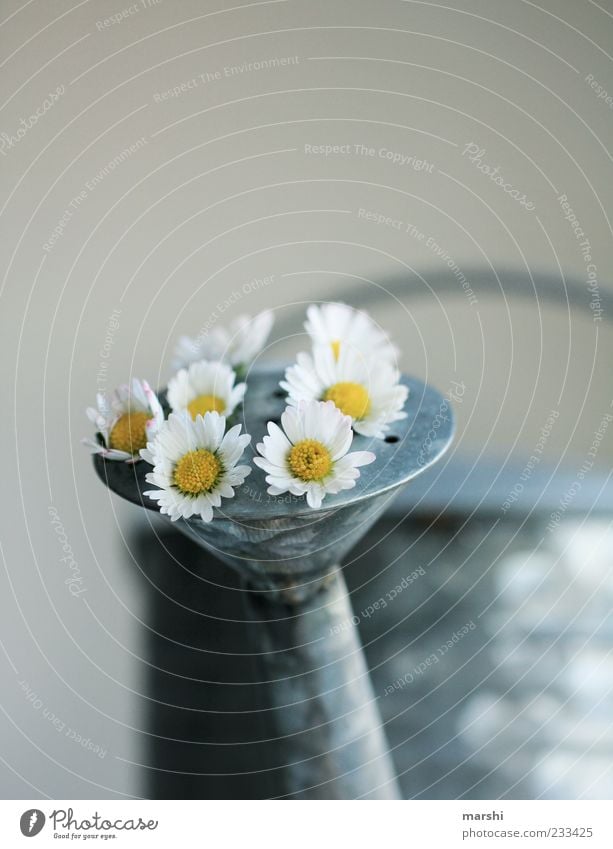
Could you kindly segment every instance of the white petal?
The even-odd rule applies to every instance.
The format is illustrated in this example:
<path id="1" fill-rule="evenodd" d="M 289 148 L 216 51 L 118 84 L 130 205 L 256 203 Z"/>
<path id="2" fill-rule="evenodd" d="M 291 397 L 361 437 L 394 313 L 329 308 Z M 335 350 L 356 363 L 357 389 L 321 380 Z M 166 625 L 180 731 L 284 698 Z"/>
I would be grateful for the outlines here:
<path id="1" fill-rule="evenodd" d="M 200 515 L 203 522 L 208 523 L 213 520 L 213 508 L 209 505 L 204 505 L 201 510 Z"/>
<path id="2" fill-rule="evenodd" d="M 281 416 L 281 423 L 289 441 L 293 444 L 305 439 L 302 418 L 294 407 L 287 407 Z"/>
<path id="3" fill-rule="evenodd" d="M 311 508 L 317 509 L 321 506 L 324 495 L 325 494 L 320 486 L 311 486 L 307 489 L 306 496 L 307 502 Z"/>
<path id="4" fill-rule="evenodd" d="M 339 465 L 343 466 L 345 464 L 348 466 L 359 467 L 370 464 L 376 460 L 376 456 L 373 452 L 367 451 L 356 451 L 348 454 L 339 461 Z"/>
<path id="5" fill-rule="evenodd" d="M 155 459 L 153 454 L 150 449 L 152 443 L 148 443 L 147 448 L 141 449 L 140 452 L 140 456 L 147 462 L 151 465 L 155 465 Z"/>

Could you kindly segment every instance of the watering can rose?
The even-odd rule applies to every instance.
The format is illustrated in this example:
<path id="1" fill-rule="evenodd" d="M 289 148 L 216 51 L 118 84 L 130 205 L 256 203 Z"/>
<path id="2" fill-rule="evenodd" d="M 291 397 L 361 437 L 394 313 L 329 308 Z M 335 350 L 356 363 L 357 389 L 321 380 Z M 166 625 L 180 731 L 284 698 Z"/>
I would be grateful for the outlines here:
<path id="1" fill-rule="evenodd" d="M 264 311 L 252 318 L 240 315 L 228 328 L 210 327 L 196 339 L 182 336 L 174 355 L 181 366 L 169 382 L 163 406 L 147 382 L 138 380 L 119 388 L 108 401 L 104 394 L 97 395 L 97 407 L 86 410 L 97 431 L 96 438 L 82 441 L 106 459 L 133 463 L 142 458 L 154 467 L 145 480 L 159 488 L 143 493 L 173 520 L 197 516 L 209 523 L 223 498 L 232 498 L 252 469 L 238 463 L 251 439 L 237 424 L 226 431 L 228 419 L 241 413 L 248 384 L 236 380 L 246 374 L 264 348 L 274 320 L 271 311 Z M 398 352 L 384 331 L 364 312 L 338 302 L 309 307 L 304 327 L 312 343 L 312 353 L 300 353 L 278 386 L 287 393 L 286 408 L 280 419 L 282 427 L 270 421 L 253 463 L 264 471 L 270 497 L 306 497 L 307 504 L 317 510 L 325 497 L 355 487 L 360 467 L 376 460 L 372 451 L 349 451 L 354 434 L 384 440 L 392 423 L 407 417 L 403 409 L 409 393 L 395 365 Z"/>

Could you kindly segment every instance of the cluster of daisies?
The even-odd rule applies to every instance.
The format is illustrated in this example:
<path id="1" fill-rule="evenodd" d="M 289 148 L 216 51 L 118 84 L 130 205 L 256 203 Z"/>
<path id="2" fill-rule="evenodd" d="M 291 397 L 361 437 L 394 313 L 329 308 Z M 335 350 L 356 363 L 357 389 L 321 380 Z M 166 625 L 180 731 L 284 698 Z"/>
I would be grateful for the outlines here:
<path id="1" fill-rule="evenodd" d="M 230 498 L 251 472 L 251 466 L 239 463 L 251 439 L 234 420 L 244 400 L 247 384 L 242 379 L 267 342 L 273 323 L 273 315 L 268 310 L 252 318 L 241 316 L 226 329 L 217 328 L 202 338 L 181 337 L 175 351 L 176 373 L 168 384 L 166 396 L 167 417 L 162 403 L 146 381 L 137 379 L 115 391 L 110 399 L 99 393 L 96 407 L 86 411 L 97 432 L 95 439 L 82 440 L 93 451 L 106 459 L 131 463 L 144 460 L 154 468 L 145 477 L 156 488 L 145 492 L 172 521 L 196 515 L 208 523 L 223 498 Z M 305 327 L 313 345 L 310 353 L 300 353 L 279 385 L 287 394 L 287 406 L 281 417 L 281 427 L 270 421 L 252 463 L 264 470 L 270 496 L 305 496 L 309 507 L 319 508 L 325 496 L 354 487 L 361 467 L 376 460 L 373 451 L 350 451 L 354 433 L 382 440 L 391 423 L 407 416 L 403 409 L 408 393 L 395 366 L 398 350 L 366 314 L 341 303 L 309 307 Z"/>

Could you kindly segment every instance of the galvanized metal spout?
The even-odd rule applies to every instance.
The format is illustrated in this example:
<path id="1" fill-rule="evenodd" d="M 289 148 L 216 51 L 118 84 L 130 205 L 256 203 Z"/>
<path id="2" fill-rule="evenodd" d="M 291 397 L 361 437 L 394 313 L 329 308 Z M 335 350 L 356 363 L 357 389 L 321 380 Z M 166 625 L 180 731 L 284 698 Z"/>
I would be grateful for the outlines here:
<path id="1" fill-rule="evenodd" d="M 453 415 L 448 400 L 419 380 L 403 378 L 410 391 L 406 407 L 408 418 L 394 424 L 386 440 L 370 440 L 356 435 L 351 449 L 371 448 L 378 456 L 374 463 L 363 468 L 355 488 L 327 498 L 319 510 L 310 509 L 303 498 L 267 496 L 263 472 L 256 468 L 231 501 L 225 501 L 212 522 L 204 524 L 199 517 L 177 522 L 175 526 L 242 575 L 247 614 L 254 623 L 253 637 L 261 663 L 261 675 L 276 736 L 283 740 L 286 764 L 286 796 L 297 798 L 398 798 L 399 793 L 339 563 L 377 519 L 396 493 L 443 455 L 453 437 Z M 264 435 L 268 421 L 278 421 L 286 403 L 277 388 L 281 374 L 275 370 L 252 373 L 243 411 L 244 429 L 252 435 L 252 448 Z M 128 465 L 93 457 L 98 474 L 115 493 L 150 510 L 157 510 L 156 503 L 145 497 L 147 463 Z"/>

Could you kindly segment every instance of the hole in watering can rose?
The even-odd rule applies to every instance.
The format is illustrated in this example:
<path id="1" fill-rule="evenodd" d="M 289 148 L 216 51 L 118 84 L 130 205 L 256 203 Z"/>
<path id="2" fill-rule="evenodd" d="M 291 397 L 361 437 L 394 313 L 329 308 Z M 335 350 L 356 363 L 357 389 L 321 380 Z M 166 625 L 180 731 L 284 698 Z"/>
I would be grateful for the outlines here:
<path id="1" fill-rule="evenodd" d="M 384 440 L 386 443 L 391 444 L 397 443 L 399 441 L 399 437 L 395 435 L 387 435 Z"/>

